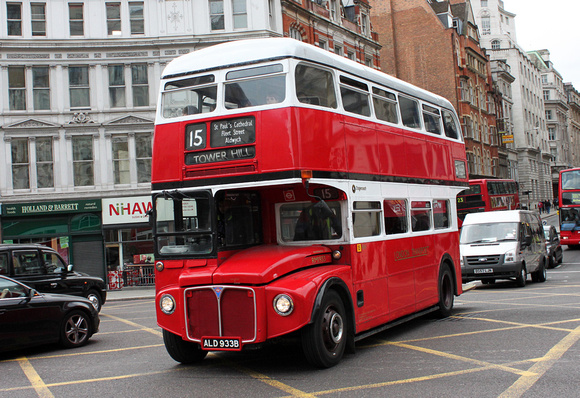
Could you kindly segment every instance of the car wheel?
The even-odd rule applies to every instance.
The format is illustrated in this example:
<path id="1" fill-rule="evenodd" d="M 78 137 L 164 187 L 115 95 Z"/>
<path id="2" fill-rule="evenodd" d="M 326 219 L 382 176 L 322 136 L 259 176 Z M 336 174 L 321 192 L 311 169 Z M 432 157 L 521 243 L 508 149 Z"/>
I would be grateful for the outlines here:
<path id="1" fill-rule="evenodd" d="M 518 276 L 516 278 L 516 283 L 518 287 L 526 287 L 527 273 L 525 266 L 526 265 L 522 265 Z"/>
<path id="2" fill-rule="evenodd" d="M 453 278 L 450 270 L 448 264 L 443 264 L 440 271 L 438 287 L 439 291 L 439 309 L 438 313 L 441 318 L 445 318 L 451 315 L 453 307 L 454 301 L 454 295 Z"/>
<path id="3" fill-rule="evenodd" d="M 181 337 L 163 329 L 163 340 L 167 351 L 174 360 L 183 364 L 191 364 L 201 362 L 206 356 L 208 352 L 201 349 L 200 345 L 196 343 L 184 341 Z"/>
<path id="4" fill-rule="evenodd" d="M 554 268 L 556 263 L 556 258 L 555 260 L 556 254 L 549 256 L 548 261 L 548 268 Z"/>
<path id="5" fill-rule="evenodd" d="M 561 264 L 563 261 L 563 253 L 561 250 L 560 255 L 560 256 L 558 260 L 557 259 L 557 264 Z"/>
<path id="6" fill-rule="evenodd" d="M 94 290 L 95 289 L 90 289 L 86 294 L 86 298 L 90 300 L 95 309 L 100 312 L 102 305 L 102 301 L 101 296 L 98 291 Z"/>
<path id="7" fill-rule="evenodd" d="M 89 318 L 84 311 L 75 310 L 66 315 L 61 325 L 61 332 L 60 341 L 62 345 L 68 348 L 73 348 L 85 345 L 88 341 L 91 334 L 91 328 Z"/>
<path id="8" fill-rule="evenodd" d="M 345 350 L 347 338 L 347 325 L 346 312 L 342 301 L 338 293 L 333 290 L 329 290 L 324 296 L 318 313 L 314 322 L 303 328 L 302 333 L 302 340 L 303 350 L 308 361 L 316 367 L 327 368 L 331 367 L 339 363 L 343 356 Z"/>
<path id="9" fill-rule="evenodd" d="M 547 272 L 545 264 L 545 258 L 544 260 L 540 260 L 539 267 L 537 271 L 536 271 L 532 274 L 532 278 L 534 282 L 545 282 L 547 278 Z"/>

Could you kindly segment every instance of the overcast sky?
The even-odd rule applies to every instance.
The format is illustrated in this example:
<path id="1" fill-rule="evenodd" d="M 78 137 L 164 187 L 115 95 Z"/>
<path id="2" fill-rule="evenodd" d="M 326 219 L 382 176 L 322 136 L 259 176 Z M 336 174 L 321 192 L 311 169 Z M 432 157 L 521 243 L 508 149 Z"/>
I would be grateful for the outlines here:
<path id="1" fill-rule="evenodd" d="M 545 49 L 550 50 L 550 58 L 555 68 L 561 75 L 564 82 L 572 82 L 576 90 L 580 90 L 580 0 L 504 0 L 505 10 L 516 14 L 516 35 L 518 44 L 526 51 Z"/>

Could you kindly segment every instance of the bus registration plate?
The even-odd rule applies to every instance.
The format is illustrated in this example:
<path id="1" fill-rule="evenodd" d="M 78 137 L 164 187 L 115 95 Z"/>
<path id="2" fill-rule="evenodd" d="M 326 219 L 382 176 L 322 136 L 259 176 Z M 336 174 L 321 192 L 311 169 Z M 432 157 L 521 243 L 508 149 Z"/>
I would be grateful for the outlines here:
<path id="1" fill-rule="evenodd" d="M 202 337 L 201 342 L 201 348 L 204 350 L 209 350 L 232 351 L 238 351 L 242 349 L 241 339 L 236 337 L 231 337 L 227 338 L 221 337 Z"/>
<path id="2" fill-rule="evenodd" d="M 489 273 L 493 273 L 493 269 L 491 268 L 486 268 L 482 269 L 474 269 L 474 273 L 479 274 Z"/>

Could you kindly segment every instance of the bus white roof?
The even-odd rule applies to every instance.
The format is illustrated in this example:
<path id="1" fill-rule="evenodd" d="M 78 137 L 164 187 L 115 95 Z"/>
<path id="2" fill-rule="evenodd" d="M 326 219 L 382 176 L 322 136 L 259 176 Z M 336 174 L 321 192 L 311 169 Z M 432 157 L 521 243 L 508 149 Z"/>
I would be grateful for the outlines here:
<path id="1" fill-rule="evenodd" d="M 291 38 L 261 38 L 257 39 L 236 40 L 215 45 L 180 56 L 171 61 L 165 68 L 163 72 L 163 79 L 174 78 L 200 73 L 220 68 L 245 65 L 272 60 L 286 58 L 294 58 L 308 60 L 342 70 L 353 75 L 358 76 L 390 88 L 397 91 L 402 92 L 447 108 L 452 108 L 451 103 L 446 99 L 389 75 L 320 48 Z"/>

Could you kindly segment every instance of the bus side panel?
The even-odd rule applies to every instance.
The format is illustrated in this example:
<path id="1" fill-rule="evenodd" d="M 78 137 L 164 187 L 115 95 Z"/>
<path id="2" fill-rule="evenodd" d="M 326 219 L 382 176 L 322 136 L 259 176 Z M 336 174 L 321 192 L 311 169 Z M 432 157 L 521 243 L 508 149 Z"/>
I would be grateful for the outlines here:
<path id="1" fill-rule="evenodd" d="M 345 117 L 344 130 L 348 163 L 348 171 L 352 173 L 370 174 L 376 174 L 380 172 L 376 131 L 373 126 L 376 124 L 363 120 L 357 120 L 349 117 Z"/>
<path id="2" fill-rule="evenodd" d="M 407 136 L 405 140 L 405 155 L 406 157 L 405 162 L 407 170 L 406 175 L 413 178 L 424 178 L 431 175 L 430 167 L 431 165 L 429 150 L 426 140 L 423 137 Z"/>
<path id="3" fill-rule="evenodd" d="M 332 171 L 347 172 L 345 143 L 342 119 L 342 115 L 335 114 L 328 112 L 304 108 L 294 108 L 296 117 L 293 132 L 296 137 L 301 137 L 296 148 L 296 152 L 300 157 L 297 167 L 303 169 Z"/>
<path id="4" fill-rule="evenodd" d="M 378 153 L 380 161 L 380 173 L 388 175 L 396 175 L 407 176 L 408 173 L 406 165 L 405 148 L 405 137 L 401 130 L 397 128 L 385 126 L 379 126 L 380 130 L 377 132 L 378 144 Z M 388 132 L 384 131 L 386 129 L 390 130 Z"/>
<path id="5" fill-rule="evenodd" d="M 360 252 L 352 251 L 351 256 L 351 260 L 355 290 L 355 296 L 361 290 L 364 300 L 364 305 L 361 307 L 356 307 L 357 330 L 366 327 L 365 323 L 374 320 L 378 317 L 386 315 L 389 309 L 389 305 L 386 263 L 383 250 L 384 246 L 384 242 L 369 242 L 361 244 Z"/>
<path id="6" fill-rule="evenodd" d="M 294 114 L 293 108 L 283 108 L 269 111 L 263 111 L 258 114 L 260 118 L 258 133 L 256 136 L 256 140 L 258 156 L 258 164 L 260 171 L 268 172 L 282 170 L 295 169 L 299 161 L 297 148 L 298 144 L 298 136 L 295 131 L 293 114 Z"/>
<path id="7" fill-rule="evenodd" d="M 385 247 L 384 253 L 387 260 L 388 292 L 389 311 L 391 320 L 415 311 L 415 288 L 414 273 L 415 263 L 413 258 L 411 258 L 412 248 L 412 238 L 386 240 L 384 243 Z"/>
<path id="8" fill-rule="evenodd" d="M 415 292 L 416 310 L 422 309 L 434 304 L 433 300 L 437 298 L 438 270 L 438 266 L 439 256 L 437 256 L 438 250 L 434 245 L 442 235 L 434 235 L 438 238 L 436 240 L 430 231 L 429 235 L 417 236 L 412 239 L 413 243 L 411 257 L 413 257 L 415 282 Z"/>

